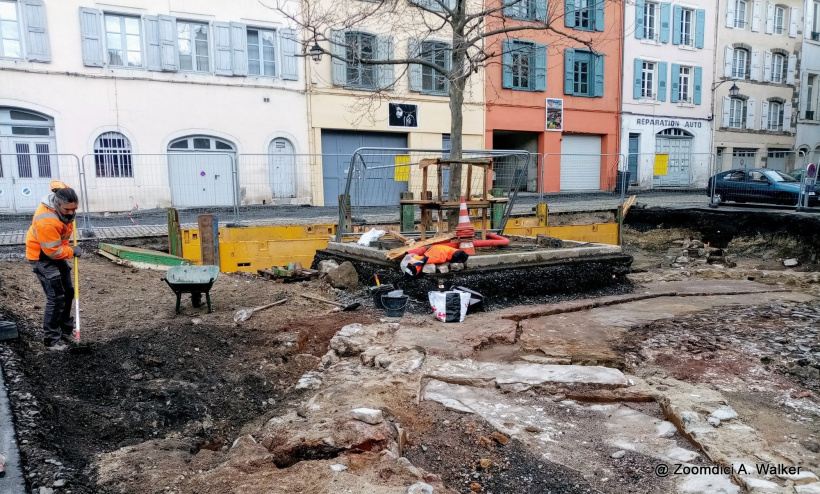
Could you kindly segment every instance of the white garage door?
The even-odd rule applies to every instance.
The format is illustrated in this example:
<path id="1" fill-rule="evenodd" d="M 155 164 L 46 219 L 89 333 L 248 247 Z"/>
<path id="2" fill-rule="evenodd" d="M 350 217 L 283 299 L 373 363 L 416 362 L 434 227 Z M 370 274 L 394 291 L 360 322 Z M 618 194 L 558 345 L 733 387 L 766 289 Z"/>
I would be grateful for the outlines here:
<path id="1" fill-rule="evenodd" d="M 600 153 L 601 147 L 601 136 L 582 136 L 564 135 L 562 141 L 561 173 L 560 186 L 561 191 L 570 190 L 600 190 L 601 159 Z"/>

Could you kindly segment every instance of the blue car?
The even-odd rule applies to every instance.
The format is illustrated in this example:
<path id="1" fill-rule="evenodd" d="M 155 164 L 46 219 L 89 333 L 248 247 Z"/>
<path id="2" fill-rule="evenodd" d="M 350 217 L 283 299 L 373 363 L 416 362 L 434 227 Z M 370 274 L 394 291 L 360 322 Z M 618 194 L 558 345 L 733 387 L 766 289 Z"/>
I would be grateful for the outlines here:
<path id="1" fill-rule="evenodd" d="M 713 205 L 728 201 L 741 203 L 752 202 L 796 206 L 800 191 L 801 183 L 793 177 L 775 170 L 765 169 L 736 169 L 716 174 L 710 178 L 707 187 L 707 195 L 712 198 Z M 809 196 L 809 206 L 817 206 L 818 196 L 815 191 L 810 191 Z"/>

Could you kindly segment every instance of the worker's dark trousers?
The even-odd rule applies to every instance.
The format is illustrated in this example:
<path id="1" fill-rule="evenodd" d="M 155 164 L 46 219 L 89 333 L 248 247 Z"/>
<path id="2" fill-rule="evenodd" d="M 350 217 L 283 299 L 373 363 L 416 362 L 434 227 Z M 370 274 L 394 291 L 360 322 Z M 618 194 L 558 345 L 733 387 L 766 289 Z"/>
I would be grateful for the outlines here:
<path id="1" fill-rule="evenodd" d="M 44 335 L 43 339 L 45 346 L 50 346 L 60 342 L 61 334 L 69 334 L 73 331 L 74 321 L 71 315 L 72 302 L 74 298 L 74 290 L 71 275 L 71 268 L 66 260 L 31 261 L 33 270 L 43 287 L 46 297 L 43 326 Z"/>

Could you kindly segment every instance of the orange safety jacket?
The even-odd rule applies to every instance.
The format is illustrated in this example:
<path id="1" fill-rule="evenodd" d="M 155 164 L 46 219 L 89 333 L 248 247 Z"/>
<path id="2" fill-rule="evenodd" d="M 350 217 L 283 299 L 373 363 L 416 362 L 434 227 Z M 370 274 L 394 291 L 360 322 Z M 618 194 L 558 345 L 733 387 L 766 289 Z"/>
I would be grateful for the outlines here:
<path id="1" fill-rule="evenodd" d="M 450 261 L 453 255 L 458 249 L 446 245 L 438 244 L 429 248 L 424 254 L 428 259 L 427 263 L 432 264 L 441 264 Z"/>
<path id="2" fill-rule="evenodd" d="M 73 231 L 73 223 L 66 224 L 61 221 L 56 211 L 56 207 L 53 203 L 50 195 L 45 197 L 34 213 L 32 224 L 27 233 L 26 246 L 26 258 L 31 261 L 54 259 L 69 259 L 73 257 L 73 250 L 68 244 Z"/>

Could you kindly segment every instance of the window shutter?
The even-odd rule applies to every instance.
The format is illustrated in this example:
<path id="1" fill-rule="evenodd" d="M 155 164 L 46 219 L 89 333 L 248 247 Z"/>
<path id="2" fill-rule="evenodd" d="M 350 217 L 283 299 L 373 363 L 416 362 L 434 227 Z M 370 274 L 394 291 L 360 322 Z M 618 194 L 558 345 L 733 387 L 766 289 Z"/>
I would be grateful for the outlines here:
<path id="1" fill-rule="evenodd" d="M 525 1 L 527 0 L 505 0 L 503 3 L 503 15 L 506 17 L 513 17 L 515 10 L 513 6 L 517 4 L 520 1 Z"/>
<path id="2" fill-rule="evenodd" d="M 732 78 L 732 72 L 733 56 L 734 50 L 731 45 L 726 45 L 724 53 L 724 77 L 728 78 Z"/>
<path id="3" fill-rule="evenodd" d="M 451 69 L 452 59 L 452 46 L 448 43 L 445 54 L 445 60 L 444 67 L 448 75 L 443 77 L 445 77 L 445 81 L 443 95 L 449 95 L 449 85 L 450 87 L 449 73 Z"/>
<path id="4" fill-rule="evenodd" d="M 733 28 L 734 26 L 735 15 L 734 8 L 734 2 L 731 0 L 727 0 L 726 5 L 727 5 L 726 12 L 726 28 Z"/>
<path id="5" fill-rule="evenodd" d="M 378 89 L 390 89 L 394 84 L 394 66 L 391 64 L 381 64 L 374 67 L 374 71 L 378 71 Z M 391 36 L 376 36 L 376 60 L 389 60 L 393 58 L 393 41 Z"/>
<path id="6" fill-rule="evenodd" d="M 644 39 L 645 35 L 644 15 L 645 9 L 645 0 L 635 0 L 635 35 L 636 39 Z"/>
<path id="7" fill-rule="evenodd" d="M 513 45 L 512 40 L 504 39 L 502 46 L 502 87 L 508 89 L 512 89 L 512 53 Z"/>
<path id="8" fill-rule="evenodd" d="M 797 37 L 798 24 L 799 14 L 799 9 L 796 7 L 790 7 L 790 18 L 789 33 L 789 37 L 793 38 Z"/>
<path id="9" fill-rule="evenodd" d="M 666 101 L 667 85 L 667 80 L 668 76 L 667 71 L 667 62 L 657 62 L 657 72 L 658 86 L 657 97 L 658 101 L 664 102 Z"/>
<path id="10" fill-rule="evenodd" d="M 805 22 L 803 34 L 804 38 L 810 37 L 810 33 L 812 33 L 813 29 L 813 3 L 809 1 L 804 17 L 804 24 Z"/>
<path id="11" fill-rule="evenodd" d="M 761 119 L 760 130 L 768 130 L 769 124 L 768 112 L 769 108 L 769 102 L 763 99 L 761 109 Z"/>
<path id="12" fill-rule="evenodd" d="M 756 100 L 750 99 L 745 102 L 746 106 L 747 115 L 746 124 L 746 128 L 752 130 L 756 129 Z"/>
<path id="13" fill-rule="evenodd" d="M 805 112 L 808 108 L 809 101 L 807 101 L 808 83 L 808 75 L 806 71 L 802 71 L 801 76 L 799 96 L 798 100 L 799 104 L 798 113 L 798 118 L 805 118 Z"/>
<path id="14" fill-rule="evenodd" d="M 634 59 L 634 73 L 633 98 L 637 100 L 641 99 L 642 95 L 641 94 L 642 71 L 643 59 Z"/>
<path id="15" fill-rule="evenodd" d="M 721 127 L 729 127 L 730 113 L 730 105 L 731 101 L 729 97 L 724 96 L 723 99 L 722 117 L 721 122 Z"/>
<path id="16" fill-rule="evenodd" d="M 605 10 L 606 0 L 591 0 L 594 4 L 594 30 L 600 32 L 604 31 L 605 25 Z"/>
<path id="17" fill-rule="evenodd" d="M 786 80 L 787 85 L 795 85 L 795 74 L 797 58 L 796 55 L 790 55 L 788 59 L 787 75 Z"/>
<path id="18" fill-rule="evenodd" d="M 772 82 L 772 61 L 773 57 L 772 52 L 766 51 L 764 55 L 763 76 L 763 82 Z"/>
<path id="19" fill-rule="evenodd" d="M 146 45 L 146 66 L 149 71 L 162 71 L 159 26 L 159 20 L 157 16 L 143 16 Z"/>
<path id="20" fill-rule="evenodd" d="M 675 103 L 679 103 L 680 79 L 680 65 L 672 63 L 671 66 L 671 83 L 670 102 Z"/>
<path id="21" fill-rule="evenodd" d="M 761 14 L 761 8 L 762 0 L 755 0 L 753 4 L 753 8 L 751 30 L 753 32 L 760 32 Z"/>
<path id="22" fill-rule="evenodd" d="M 751 53 L 751 70 L 749 75 L 749 79 L 752 80 L 763 81 L 763 75 L 760 58 L 761 52 L 758 50 L 753 50 Z"/>
<path id="23" fill-rule="evenodd" d="M 695 37 L 696 45 L 695 43 L 696 48 L 700 49 L 704 48 L 705 28 L 705 19 L 706 11 L 703 9 L 696 9 L 696 16 Z"/>
<path id="24" fill-rule="evenodd" d="M 766 19 L 765 34 L 773 34 L 774 28 L 774 13 L 775 7 L 772 3 L 768 2 L 766 4 Z"/>
<path id="25" fill-rule="evenodd" d="M 545 22 L 547 18 L 547 0 L 535 0 L 535 21 Z"/>
<path id="26" fill-rule="evenodd" d="M 792 114 L 792 105 L 791 101 L 787 101 L 783 106 L 784 115 L 783 119 L 782 132 L 788 132 L 791 130 Z"/>
<path id="27" fill-rule="evenodd" d="M 602 54 L 598 54 L 593 56 L 594 74 L 594 91 L 593 96 L 598 97 L 604 97 L 605 71 L 605 56 Z"/>
<path id="28" fill-rule="evenodd" d="M 280 29 L 278 34 L 280 42 L 282 56 L 281 71 L 281 77 L 286 80 L 298 80 L 298 66 L 296 54 L 297 48 L 297 35 L 295 30 L 291 29 Z"/>
<path id="29" fill-rule="evenodd" d="M 104 65 L 102 41 L 101 38 L 101 20 L 102 12 L 99 10 L 81 7 L 80 12 L 83 64 L 86 66 L 93 66 L 100 67 Z"/>
<path id="30" fill-rule="evenodd" d="M 671 3 L 667 2 L 660 3 L 660 41 L 663 43 L 669 43 L 670 39 L 670 25 L 671 7 Z"/>
<path id="31" fill-rule="evenodd" d="M 161 59 L 161 66 L 163 71 L 174 71 L 178 70 L 178 52 L 176 18 L 164 15 L 158 15 L 159 29 L 159 36 Z"/>
<path id="32" fill-rule="evenodd" d="M 673 23 L 672 27 L 673 37 L 673 41 L 672 41 L 674 45 L 681 45 L 681 33 L 680 29 L 682 14 L 682 7 L 679 5 L 675 5 L 673 8 Z"/>
<path id="33" fill-rule="evenodd" d="M 332 84 L 339 86 L 344 86 L 347 82 L 346 44 L 345 31 L 331 30 L 331 40 L 330 51 L 333 56 L 332 60 Z"/>
<path id="34" fill-rule="evenodd" d="M 50 62 L 51 60 L 48 34 L 47 30 L 46 15 L 44 5 L 42 0 L 23 0 L 22 4 L 23 16 L 25 23 L 26 44 L 27 60 L 35 62 Z"/>
<path id="35" fill-rule="evenodd" d="M 575 49 L 566 49 L 564 52 L 564 69 L 565 73 L 564 92 L 565 95 L 574 95 L 574 61 Z"/>
<path id="36" fill-rule="evenodd" d="M 565 0 L 565 27 L 575 27 L 575 0 Z"/>
<path id="37" fill-rule="evenodd" d="M 408 70 L 409 72 L 409 91 L 422 91 L 422 66 L 418 64 L 409 64 Z M 421 41 L 411 38 L 408 41 L 408 58 L 420 58 L 421 52 Z"/>
<path id="38" fill-rule="evenodd" d="M 703 70 L 702 67 L 694 67 L 694 80 L 693 103 L 696 105 L 702 105 L 702 74 Z"/>
<path id="39" fill-rule="evenodd" d="M 215 54 L 215 75 L 229 76 L 233 75 L 232 51 L 231 40 L 231 31 L 230 24 L 225 22 L 213 22 Z"/>
<path id="40" fill-rule="evenodd" d="M 247 39 L 246 24 L 235 22 L 231 22 L 230 25 L 231 52 L 233 75 L 238 76 L 248 76 L 247 46 Z"/>
<path id="41" fill-rule="evenodd" d="M 547 44 L 539 44 L 535 43 L 535 91 L 545 91 L 547 82 Z"/>

